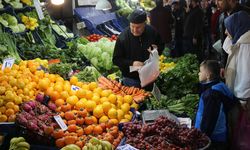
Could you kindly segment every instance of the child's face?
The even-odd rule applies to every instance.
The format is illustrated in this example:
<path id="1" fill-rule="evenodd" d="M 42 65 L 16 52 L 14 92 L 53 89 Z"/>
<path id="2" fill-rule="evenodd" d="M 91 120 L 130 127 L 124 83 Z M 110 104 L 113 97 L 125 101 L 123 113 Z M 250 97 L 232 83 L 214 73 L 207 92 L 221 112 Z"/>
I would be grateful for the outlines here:
<path id="1" fill-rule="evenodd" d="M 199 77 L 199 81 L 202 82 L 210 81 L 209 80 L 209 74 L 208 70 L 203 67 L 205 66 L 200 66 L 200 72 L 198 73 Z"/>

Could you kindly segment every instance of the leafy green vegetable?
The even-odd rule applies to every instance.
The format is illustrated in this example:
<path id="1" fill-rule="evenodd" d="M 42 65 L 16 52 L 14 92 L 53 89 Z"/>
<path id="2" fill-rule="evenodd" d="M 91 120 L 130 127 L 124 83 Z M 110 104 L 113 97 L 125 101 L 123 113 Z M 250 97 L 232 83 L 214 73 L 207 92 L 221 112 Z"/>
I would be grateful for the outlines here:
<path id="1" fill-rule="evenodd" d="M 79 80 L 83 82 L 91 82 L 99 80 L 97 79 L 102 75 L 95 69 L 97 68 L 90 66 L 88 66 L 84 68 L 83 71 L 81 71 L 76 75 L 78 79 Z"/>
<path id="2" fill-rule="evenodd" d="M 3 59 L 10 57 L 15 58 L 15 59 L 17 62 L 21 60 L 21 59 L 17 51 L 16 46 L 16 41 L 14 37 L 7 33 L 1 33 L 0 36 L 0 60 L 2 63 Z"/>
<path id="3" fill-rule="evenodd" d="M 186 55 L 182 57 L 177 60 L 175 68 L 171 70 L 166 73 L 162 73 L 158 78 L 156 83 L 157 83 L 158 88 L 159 87 L 162 94 L 166 95 L 170 98 L 178 99 L 190 93 L 196 93 L 197 91 L 198 75 L 198 69 L 199 67 L 197 59 L 195 55 L 190 54 L 186 54 Z"/>
<path id="4" fill-rule="evenodd" d="M 64 63 L 61 63 L 57 64 L 53 64 L 49 65 L 49 73 L 54 74 L 58 74 L 65 79 L 68 79 L 69 78 L 69 74 L 72 70 L 72 68 L 75 64 Z"/>

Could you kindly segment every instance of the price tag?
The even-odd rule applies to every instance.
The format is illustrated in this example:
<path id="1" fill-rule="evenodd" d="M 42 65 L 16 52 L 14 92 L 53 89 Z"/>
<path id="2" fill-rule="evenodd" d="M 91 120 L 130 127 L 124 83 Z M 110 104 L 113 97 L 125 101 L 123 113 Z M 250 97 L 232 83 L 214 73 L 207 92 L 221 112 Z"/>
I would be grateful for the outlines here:
<path id="1" fill-rule="evenodd" d="M 43 14 L 40 2 L 40 0 L 33 0 L 35 8 L 37 12 L 38 16 L 40 20 L 44 19 L 44 14 Z"/>
<path id="2" fill-rule="evenodd" d="M 118 150 L 138 150 L 138 149 L 134 147 L 129 144 L 126 144 L 122 146 L 118 146 L 117 149 Z"/>
<path id="3" fill-rule="evenodd" d="M 12 68 L 13 64 L 14 64 L 15 60 L 14 58 L 8 58 L 3 60 L 2 71 L 6 68 Z"/>
<path id="4" fill-rule="evenodd" d="M 188 127 L 189 128 L 191 128 L 192 122 L 191 118 L 186 118 L 178 117 L 178 119 L 180 123 L 180 125 L 184 125 Z"/>
<path id="5" fill-rule="evenodd" d="M 152 92 L 153 96 L 159 101 L 161 98 L 161 93 L 159 89 L 155 83 L 154 84 Z"/>
<path id="6" fill-rule="evenodd" d="M 77 91 L 81 88 L 80 87 L 73 85 L 71 86 L 71 90 L 76 91 Z"/>
<path id="7" fill-rule="evenodd" d="M 54 116 L 54 118 L 60 127 L 63 131 L 67 130 L 68 127 L 67 126 L 62 119 L 61 116 L 57 115 L 58 116 Z"/>

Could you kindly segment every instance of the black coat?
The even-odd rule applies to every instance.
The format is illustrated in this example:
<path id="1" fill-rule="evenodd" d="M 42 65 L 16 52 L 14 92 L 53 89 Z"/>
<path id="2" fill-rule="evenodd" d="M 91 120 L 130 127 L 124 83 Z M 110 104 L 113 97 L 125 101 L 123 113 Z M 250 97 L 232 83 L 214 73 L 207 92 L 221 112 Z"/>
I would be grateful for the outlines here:
<path id="1" fill-rule="evenodd" d="M 171 9 L 163 7 L 157 7 L 150 11 L 150 23 L 154 28 L 160 35 L 164 43 L 168 43 L 172 41 L 171 27 L 174 22 L 174 19 L 171 12 Z"/>
<path id="2" fill-rule="evenodd" d="M 203 32 L 204 20 L 204 14 L 201 8 L 200 9 L 198 5 L 197 7 L 191 9 L 189 13 L 186 16 L 186 18 L 184 24 L 184 30 L 183 37 L 188 38 L 194 38 L 198 39 L 202 37 Z"/>
<path id="3" fill-rule="evenodd" d="M 137 37 L 133 36 L 128 26 L 119 36 L 116 42 L 113 57 L 113 63 L 118 66 L 121 71 L 123 76 L 135 79 L 139 79 L 139 77 L 138 72 L 134 72 L 130 73 L 129 70 L 129 66 L 133 66 L 133 61 L 139 61 L 143 62 L 148 59 L 150 54 L 147 49 L 153 44 L 157 45 L 159 54 L 161 54 L 164 48 L 164 44 L 161 40 L 160 36 L 151 26 L 147 25 L 146 24 L 145 30 L 141 36 Z"/>

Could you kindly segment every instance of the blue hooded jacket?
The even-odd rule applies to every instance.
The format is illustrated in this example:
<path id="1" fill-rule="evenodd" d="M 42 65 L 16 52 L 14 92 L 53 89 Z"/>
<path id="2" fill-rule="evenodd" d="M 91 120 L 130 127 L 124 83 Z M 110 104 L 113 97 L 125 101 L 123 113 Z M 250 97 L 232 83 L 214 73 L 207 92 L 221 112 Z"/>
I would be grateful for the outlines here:
<path id="1" fill-rule="evenodd" d="M 199 129 L 208 136 L 209 136 L 212 141 L 215 142 L 225 142 L 227 139 L 227 113 L 237 102 L 234 98 L 233 94 L 227 87 L 223 82 L 217 81 L 201 84 L 201 92 L 200 99 L 196 116 L 195 124 L 195 128 Z"/>
<path id="2" fill-rule="evenodd" d="M 240 11 L 238 12 L 233 14 L 226 18 L 224 22 L 226 28 L 232 37 L 232 43 L 235 44 L 241 36 L 249 30 L 250 30 L 250 17 L 248 13 L 244 11 Z"/>

